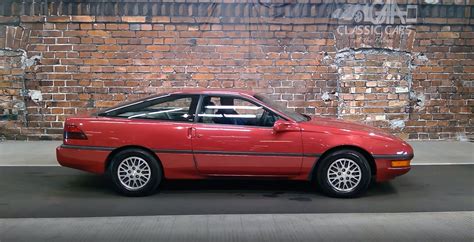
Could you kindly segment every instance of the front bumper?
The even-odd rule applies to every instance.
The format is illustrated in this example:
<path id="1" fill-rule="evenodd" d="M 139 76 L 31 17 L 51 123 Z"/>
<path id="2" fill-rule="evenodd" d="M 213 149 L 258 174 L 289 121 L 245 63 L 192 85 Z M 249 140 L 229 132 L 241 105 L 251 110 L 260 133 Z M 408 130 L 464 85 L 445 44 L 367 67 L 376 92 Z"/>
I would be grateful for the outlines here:
<path id="1" fill-rule="evenodd" d="M 99 150 L 81 149 L 73 148 L 62 145 L 56 148 L 56 155 L 58 163 L 62 166 L 100 174 L 104 174 L 105 170 L 107 158 L 111 151 L 105 150 Z"/>
<path id="2" fill-rule="evenodd" d="M 383 156 L 375 157 L 374 156 L 377 169 L 376 174 L 376 181 L 378 182 L 382 182 L 387 181 L 393 179 L 398 176 L 405 174 L 410 171 L 411 167 L 412 166 L 400 167 L 392 167 L 392 161 L 399 160 L 412 160 L 413 158 L 413 154 L 408 154 L 410 155 L 398 156 Z"/>

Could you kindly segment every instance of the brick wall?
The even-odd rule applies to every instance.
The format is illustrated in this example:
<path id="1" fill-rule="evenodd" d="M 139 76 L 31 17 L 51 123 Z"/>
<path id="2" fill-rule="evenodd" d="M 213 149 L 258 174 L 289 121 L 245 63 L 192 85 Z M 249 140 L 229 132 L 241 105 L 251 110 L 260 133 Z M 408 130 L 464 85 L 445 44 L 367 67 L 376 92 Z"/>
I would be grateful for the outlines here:
<path id="1" fill-rule="evenodd" d="M 473 135 L 472 112 L 473 108 L 474 78 L 473 44 L 474 38 L 472 13 L 474 8 L 469 1 L 445 1 L 435 5 L 414 2 L 418 9 L 418 21 L 410 26 L 399 22 L 382 26 L 409 28 L 402 31 L 368 33 L 351 33 L 358 26 L 375 26 L 371 24 L 355 24 L 351 21 L 331 18 L 331 13 L 345 5 L 315 1 L 225 1 L 217 3 L 212 1 L 161 1 L 143 2 L 130 0 L 94 3 L 86 1 L 9 1 L 0 4 L 0 86 L 3 90 L 0 94 L 0 135 L 13 139 L 53 139 L 61 137 L 63 121 L 68 116 L 93 111 L 154 93 L 184 88 L 230 88 L 249 89 L 269 94 L 289 107 L 311 115 L 321 115 L 361 121 L 386 129 L 404 138 L 417 139 L 466 139 Z M 405 7 L 408 1 L 399 1 L 400 6 Z"/>

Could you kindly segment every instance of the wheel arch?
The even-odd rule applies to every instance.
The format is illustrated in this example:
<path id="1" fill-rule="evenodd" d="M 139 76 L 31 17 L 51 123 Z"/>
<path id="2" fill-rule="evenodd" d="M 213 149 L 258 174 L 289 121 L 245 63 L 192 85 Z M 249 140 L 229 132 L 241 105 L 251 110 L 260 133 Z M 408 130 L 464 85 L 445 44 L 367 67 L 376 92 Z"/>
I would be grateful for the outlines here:
<path id="1" fill-rule="evenodd" d="M 144 151 L 148 153 L 154 157 L 157 161 L 162 171 L 164 178 L 164 171 L 162 163 L 160 159 L 153 150 L 150 149 L 142 146 L 136 145 L 128 145 L 120 147 L 119 147 L 113 150 L 107 157 L 105 165 L 105 170 L 108 171 L 110 165 L 113 157 L 118 153 L 124 150 L 131 149 L 139 149 Z"/>
<path id="2" fill-rule="evenodd" d="M 309 180 L 313 180 L 322 160 L 323 160 L 332 153 L 341 150 L 353 150 L 358 152 L 362 154 L 367 160 L 370 166 L 371 170 L 371 173 L 374 177 L 376 174 L 376 165 L 374 157 L 366 150 L 360 147 L 352 145 L 340 145 L 342 146 L 337 146 L 329 149 L 327 150 L 316 160 L 312 170 L 310 174 Z"/>

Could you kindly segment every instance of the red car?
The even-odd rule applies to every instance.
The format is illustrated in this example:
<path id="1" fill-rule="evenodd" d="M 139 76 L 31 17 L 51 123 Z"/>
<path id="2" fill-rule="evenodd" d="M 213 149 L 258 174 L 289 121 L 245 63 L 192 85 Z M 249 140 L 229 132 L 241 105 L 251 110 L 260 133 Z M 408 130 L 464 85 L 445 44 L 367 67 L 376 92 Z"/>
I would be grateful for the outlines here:
<path id="1" fill-rule="evenodd" d="M 110 176 L 115 188 L 122 194 L 130 196 L 140 196 L 152 194 L 163 179 L 203 179 L 215 177 L 278 178 L 314 181 L 326 194 L 337 197 L 354 197 L 366 191 L 371 180 L 386 181 L 410 171 L 410 161 L 413 157 L 413 151 L 409 144 L 398 138 L 375 128 L 341 120 L 306 116 L 280 106 L 264 95 L 246 91 L 226 90 L 189 90 L 157 95 L 110 108 L 92 116 L 68 118 L 65 122 L 63 144 L 56 149 L 58 162 L 64 166 Z"/>

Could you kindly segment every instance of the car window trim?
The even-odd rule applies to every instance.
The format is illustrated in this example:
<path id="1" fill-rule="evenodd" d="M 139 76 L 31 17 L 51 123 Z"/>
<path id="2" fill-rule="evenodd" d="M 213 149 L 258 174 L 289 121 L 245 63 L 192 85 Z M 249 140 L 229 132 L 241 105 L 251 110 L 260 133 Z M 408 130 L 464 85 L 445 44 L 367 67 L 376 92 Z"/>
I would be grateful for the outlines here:
<path id="1" fill-rule="evenodd" d="M 100 115 L 104 113 L 106 117 L 108 113 L 119 110 L 123 108 L 129 107 L 135 105 L 146 102 L 152 101 L 152 100 L 164 98 L 173 95 L 171 94 L 165 94 L 160 96 L 143 99 L 127 104 L 106 110 L 98 114 Z"/>
<path id="2" fill-rule="evenodd" d="M 262 126 L 250 125 L 243 125 L 227 124 L 210 123 L 201 123 L 199 122 L 195 124 L 203 125 L 207 125 L 209 126 L 216 125 L 220 126 L 235 127 L 241 127 L 258 128 L 269 129 L 273 129 L 273 127 Z"/>
<path id="3" fill-rule="evenodd" d="M 171 120 L 166 120 L 156 119 L 138 118 L 128 119 L 127 117 L 111 116 L 105 116 L 103 117 L 109 118 L 116 119 L 114 118 L 120 119 L 132 121 L 137 120 L 145 121 L 160 122 L 168 122 L 185 123 L 192 124 L 195 122 L 193 121 L 189 121 Z"/>
<path id="4" fill-rule="evenodd" d="M 199 98 L 195 112 L 194 118 L 194 122 L 192 123 L 198 123 L 199 119 L 198 115 L 200 112 L 202 104 L 204 97 L 204 95 L 203 94 L 199 94 Z"/>

